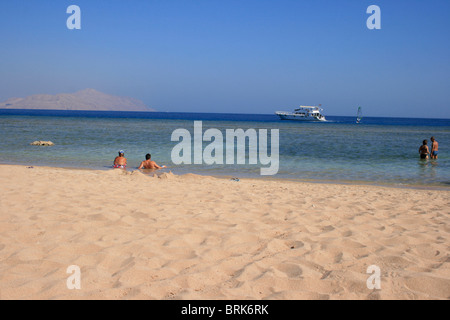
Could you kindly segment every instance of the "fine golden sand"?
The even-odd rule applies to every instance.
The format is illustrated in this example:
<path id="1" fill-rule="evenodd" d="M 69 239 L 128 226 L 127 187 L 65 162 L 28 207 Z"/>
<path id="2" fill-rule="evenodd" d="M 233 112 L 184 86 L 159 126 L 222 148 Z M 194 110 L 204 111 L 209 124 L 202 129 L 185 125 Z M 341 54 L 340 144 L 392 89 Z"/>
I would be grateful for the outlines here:
<path id="1" fill-rule="evenodd" d="M 300 182 L 244 179 L 237 181 L 192 175 L 176 176 L 165 172 L 153 177 L 137 171 L 127 172 L 120 170 L 101 171 L 0 165 L 0 299 L 450 299 L 449 216 L 449 191 L 390 188 L 373 186 L 318 184 Z M 81 268 L 81 290 L 69 290 L 66 285 L 67 269 L 71 264 Z M 381 289 L 369 289 L 365 283 L 368 278 L 367 267 L 377 265 L 381 271 Z"/>

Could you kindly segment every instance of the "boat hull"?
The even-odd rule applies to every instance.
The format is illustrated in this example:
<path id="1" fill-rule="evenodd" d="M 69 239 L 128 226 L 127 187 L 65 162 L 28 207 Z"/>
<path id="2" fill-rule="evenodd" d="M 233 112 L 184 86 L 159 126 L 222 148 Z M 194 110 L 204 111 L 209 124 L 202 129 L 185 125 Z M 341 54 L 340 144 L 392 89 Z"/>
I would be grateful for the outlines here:
<path id="1" fill-rule="evenodd" d="M 316 117 L 309 117 L 301 115 L 292 114 L 286 113 L 276 113 L 277 116 L 282 120 L 305 121 L 303 122 L 321 122 L 326 121 L 325 117 L 320 118 Z"/>

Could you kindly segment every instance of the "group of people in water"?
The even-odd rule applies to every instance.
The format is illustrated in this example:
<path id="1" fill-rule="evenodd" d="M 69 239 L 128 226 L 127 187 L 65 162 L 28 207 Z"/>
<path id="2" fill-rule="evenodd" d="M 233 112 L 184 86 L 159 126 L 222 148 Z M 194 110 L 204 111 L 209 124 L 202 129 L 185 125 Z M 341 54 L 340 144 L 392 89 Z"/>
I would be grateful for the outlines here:
<path id="1" fill-rule="evenodd" d="M 428 140 L 423 140 L 423 144 L 419 148 L 420 159 L 438 159 L 438 143 L 433 136 L 430 139 L 432 143 L 431 146 L 431 150 L 429 149 L 428 144 Z M 154 170 L 166 168 L 166 166 L 159 166 L 156 162 L 151 160 L 151 154 L 146 154 L 145 159 L 139 166 L 138 169 L 152 169 Z M 127 165 L 127 159 L 125 158 L 124 151 L 120 150 L 118 156 L 114 160 L 113 168 L 120 168 L 125 169 Z"/>
<path id="2" fill-rule="evenodd" d="M 429 158 L 433 159 L 437 159 L 438 157 L 438 143 L 433 136 L 430 139 L 432 143 L 431 148 L 431 152 L 429 149 L 427 140 L 423 140 L 423 142 L 422 146 L 420 146 L 419 150 L 420 158 L 423 159 L 429 159 Z"/>
<path id="3" fill-rule="evenodd" d="M 166 166 L 159 166 L 156 162 L 151 160 L 151 154 L 146 154 L 145 158 L 147 159 L 143 161 L 142 161 L 138 169 L 152 169 L 154 170 L 159 169 L 166 168 Z M 118 153 L 120 154 L 115 158 L 113 166 L 113 168 L 118 168 L 125 169 L 127 165 L 127 160 L 125 157 L 124 152 L 125 151 L 121 150 Z"/>

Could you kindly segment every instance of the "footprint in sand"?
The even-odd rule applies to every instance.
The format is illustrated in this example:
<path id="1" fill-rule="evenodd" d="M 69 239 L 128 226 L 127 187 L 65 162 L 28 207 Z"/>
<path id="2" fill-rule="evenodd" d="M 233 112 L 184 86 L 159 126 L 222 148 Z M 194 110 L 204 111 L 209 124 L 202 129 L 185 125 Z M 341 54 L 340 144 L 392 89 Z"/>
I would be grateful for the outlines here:
<path id="1" fill-rule="evenodd" d="M 88 220 L 95 221 L 103 221 L 108 219 L 102 214 L 92 214 L 94 215 L 90 215 L 86 218 L 88 218 Z"/>
<path id="2" fill-rule="evenodd" d="M 148 218 L 148 214 L 147 214 L 140 212 L 134 212 L 133 215 L 135 218 L 140 219 L 146 219 Z"/>
<path id="3" fill-rule="evenodd" d="M 342 233 L 342 236 L 345 237 L 349 237 L 353 235 L 352 231 L 346 231 Z"/>
<path id="4" fill-rule="evenodd" d="M 341 262 L 343 257 L 343 253 L 341 252 L 334 257 L 334 261 L 335 263 L 339 263 Z"/>
<path id="5" fill-rule="evenodd" d="M 130 258 L 125 259 L 120 266 L 120 268 L 122 268 L 126 267 L 131 264 L 131 266 L 134 266 L 135 263 L 134 262 L 135 258 L 134 257 L 130 257 Z"/>
<path id="6" fill-rule="evenodd" d="M 302 276 L 303 272 L 303 270 L 298 266 L 294 264 L 281 264 L 277 266 L 276 269 L 282 272 L 287 275 L 288 278 L 298 278 Z"/>
<path id="7" fill-rule="evenodd" d="M 304 243 L 301 241 L 290 241 L 285 243 L 287 247 L 288 246 L 291 249 L 296 249 L 304 247 Z"/>
<path id="8" fill-rule="evenodd" d="M 334 230 L 335 228 L 333 226 L 329 225 L 322 228 L 323 233 L 324 232 L 329 232 Z"/>

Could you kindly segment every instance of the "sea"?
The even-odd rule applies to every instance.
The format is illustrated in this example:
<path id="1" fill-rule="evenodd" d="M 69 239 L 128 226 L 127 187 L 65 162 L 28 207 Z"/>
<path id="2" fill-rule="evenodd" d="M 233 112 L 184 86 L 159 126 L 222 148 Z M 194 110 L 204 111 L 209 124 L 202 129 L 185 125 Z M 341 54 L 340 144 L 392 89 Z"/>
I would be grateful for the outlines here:
<path id="1" fill-rule="evenodd" d="M 28 166 L 44 166 L 104 170 L 112 170 L 112 164 L 119 150 L 124 150 L 128 163 L 128 170 L 136 170 L 147 153 L 151 153 L 153 161 L 168 168 L 164 171 L 172 171 L 175 175 L 190 173 L 228 178 L 282 179 L 313 182 L 383 185 L 401 187 L 450 189 L 450 119 L 433 119 L 366 117 L 357 125 L 355 117 L 327 116 L 327 122 L 306 122 L 279 120 L 275 114 L 235 114 L 201 113 L 71 111 L 0 109 L 0 164 L 14 164 Z M 203 132 L 211 128 L 220 130 L 225 138 L 226 129 L 254 129 L 279 130 L 279 166 L 277 174 L 270 176 L 261 176 L 261 167 L 268 167 L 261 163 L 249 164 L 249 141 L 245 144 L 247 149 L 245 163 L 219 164 L 175 164 L 172 160 L 172 151 L 179 142 L 171 139 L 173 132 L 178 129 L 185 129 L 194 135 L 194 121 L 202 121 Z M 431 135 L 439 142 L 438 160 L 420 160 L 418 150 L 425 138 L 430 142 Z M 56 144 L 51 147 L 37 147 L 29 144 L 37 140 L 51 141 Z M 211 142 L 204 141 L 203 149 Z M 269 137 L 269 155 L 271 150 Z"/>

